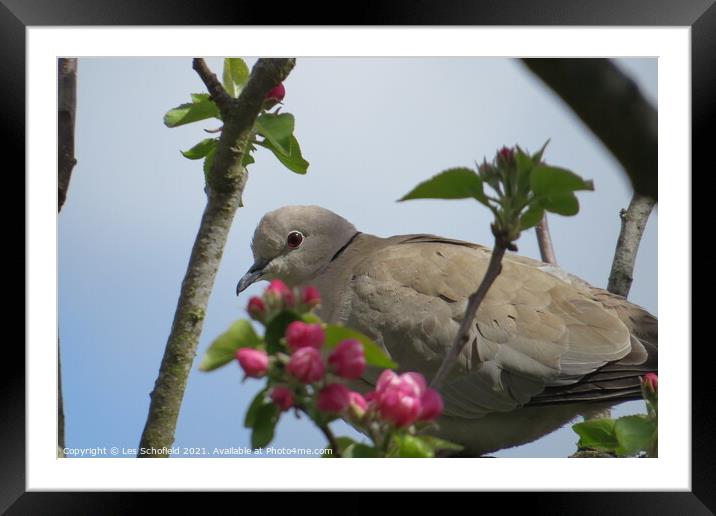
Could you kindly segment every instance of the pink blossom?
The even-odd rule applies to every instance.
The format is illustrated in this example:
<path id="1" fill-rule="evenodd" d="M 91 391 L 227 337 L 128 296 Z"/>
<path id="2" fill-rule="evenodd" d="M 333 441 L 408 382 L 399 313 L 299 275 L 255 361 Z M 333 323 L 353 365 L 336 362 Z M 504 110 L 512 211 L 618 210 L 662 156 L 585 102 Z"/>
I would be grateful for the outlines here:
<path id="1" fill-rule="evenodd" d="M 341 342 L 328 357 L 328 362 L 339 376 L 348 379 L 355 379 L 360 378 L 366 367 L 366 361 L 362 344 L 357 340 L 352 339 Z"/>
<path id="2" fill-rule="evenodd" d="M 281 386 L 277 386 L 272 389 L 270 396 L 272 402 L 276 404 L 282 411 L 286 411 L 293 405 L 294 401 L 294 397 L 292 391 L 285 387 Z"/>
<path id="3" fill-rule="evenodd" d="M 440 395 L 435 389 L 427 388 L 421 399 L 422 409 L 418 419 L 422 421 L 431 421 L 436 419 L 442 414 L 444 406 Z"/>
<path id="4" fill-rule="evenodd" d="M 320 324 L 309 324 L 299 321 L 294 321 L 288 325 L 285 335 L 288 346 L 292 351 L 306 347 L 310 347 L 320 349 L 325 340 L 325 332 Z"/>
<path id="5" fill-rule="evenodd" d="M 379 395 L 389 389 L 396 389 L 404 393 L 420 398 L 424 393 L 427 386 L 425 379 L 421 374 L 413 372 L 409 372 L 399 375 L 391 370 L 385 369 L 378 379 L 376 387 L 376 391 Z"/>
<path id="6" fill-rule="evenodd" d="M 265 299 L 273 304 L 281 304 L 285 307 L 291 307 L 294 303 L 294 295 L 292 290 L 286 286 L 286 284 L 280 280 L 276 279 L 271 281 L 265 292 Z"/>
<path id="7" fill-rule="evenodd" d="M 282 101 L 285 96 L 285 88 L 282 82 L 280 84 L 271 89 L 267 94 L 265 98 L 267 99 L 272 99 L 279 102 Z"/>
<path id="8" fill-rule="evenodd" d="M 322 389 L 319 393 L 317 403 L 318 409 L 324 412 L 336 413 L 340 413 L 346 410 L 349 406 L 351 402 L 351 392 L 344 384 L 338 383 L 331 383 Z"/>
<path id="9" fill-rule="evenodd" d="M 301 382 L 306 384 L 315 382 L 321 379 L 325 372 L 325 367 L 321 357 L 320 353 L 317 349 L 310 347 L 305 347 L 297 350 L 293 353 L 286 367 L 288 373 L 293 376 Z"/>
<path id="10" fill-rule="evenodd" d="M 321 301 L 320 294 L 317 288 L 312 286 L 307 286 L 302 289 L 302 301 L 308 308 L 312 308 L 319 305 Z"/>
<path id="11" fill-rule="evenodd" d="M 379 412 L 382 418 L 393 423 L 397 427 L 403 427 L 408 426 L 417 420 L 422 410 L 420 398 L 404 393 L 397 389 L 389 389 L 379 395 L 378 402 L 378 406 Z"/>
<path id="12" fill-rule="evenodd" d="M 266 372 L 268 368 L 268 355 L 264 351 L 251 348 L 241 348 L 237 350 L 236 355 L 240 365 L 245 372 L 246 376 L 256 378 L 263 376 Z"/>
<path id="13" fill-rule="evenodd" d="M 509 163 L 514 160 L 514 149 L 504 146 L 500 149 L 499 153 L 499 157 L 506 163 Z"/>
<path id="14" fill-rule="evenodd" d="M 367 410 L 367 401 L 359 392 L 351 391 L 349 396 L 350 398 L 350 402 L 351 406 L 357 407 L 363 411 Z"/>
<path id="15" fill-rule="evenodd" d="M 419 418 L 423 410 L 422 405 L 422 399 L 426 392 L 427 385 L 423 376 L 418 373 L 410 372 L 399 375 L 390 370 L 385 370 L 380 376 L 378 380 L 374 399 L 381 417 L 399 427 L 409 426 Z M 432 393 L 426 401 L 430 404 L 431 413 L 436 409 L 435 400 Z"/>
<path id="16" fill-rule="evenodd" d="M 260 297 L 254 296 L 249 299 L 247 310 L 251 318 L 258 321 L 263 321 L 266 313 L 266 306 L 263 300 Z"/>
<path id="17" fill-rule="evenodd" d="M 653 392 L 657 392 L 658 384 L 658 378 L 657 374 L 653 373 L 647 373 L 641 380 L 643 386 L 644 386 L 648 389 Z"/>

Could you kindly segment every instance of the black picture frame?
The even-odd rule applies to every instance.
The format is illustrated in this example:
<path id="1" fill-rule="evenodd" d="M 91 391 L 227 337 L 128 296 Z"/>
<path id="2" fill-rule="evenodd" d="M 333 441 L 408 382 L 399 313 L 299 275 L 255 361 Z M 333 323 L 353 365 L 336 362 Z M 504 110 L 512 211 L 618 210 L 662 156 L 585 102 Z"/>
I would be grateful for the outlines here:
<path id="1" fill-rule="evenodd" d="M 304 3 L 281 4 L 274 12 L 264 3 L 234 2 L 106 0 L 0 0 L 0 62 L 4 70 L 2 76 L 3 147 L 19 158 L 20 164 L 6 168 L 6 180 L 24 165 L 25 112 L 25 30 L 27 26 L 142 25 L 363 25 L 561 25 L 584 26 L 682 26 L 691 28 L 692 72 L 692 169 L 707 172 L 713 167 L 712 144 L 706 140 L 716 115 L 716 7 L 713 0 L 493 0 L 480 2 L 467 0 L 423 1 L 419 0 L 363 1 L 353 10 L 312 8 Z M 710 400 L 712 375 L 707 342 L 703 340 L 692 347 L 692 490 L 688 492 L 578 492 L 509 494 L 510 504 L 530 503 L 530 513 L 547 514 L 712 514 L 716 509 L 715 413 Z M 53 493 L 25 492 L 25 352 L 14 340 L 7 339 L 3 348 L 4 374 L 0 375 L 0 407 L 0 509 L 10 515 L 29 514 L 120 514 L 145 512 L 150 493 Z M 157 493 L 165 511 L 186 505 L 185 493 Z M 248 507 L 247 494 L 205 493 L 214 500 L 241 497 L 241 506 Z M 480 505 L 489 506 L 496 494 L 479 493 Z M 691 249 L 684 249 L 687 260 L 691 264 Z M 17 221 L 17 216 L 6 215 L 7 221 Z M 8 187 L 7 198 L 15 195 Z M 687 176 L 674 179 L 692 181 Z M 7 224 L 19 228 L 18 221 Z M 420 503 L 422 495 L 412 498 Z M 685 346 L 689 343 L 667 343 Z"/>

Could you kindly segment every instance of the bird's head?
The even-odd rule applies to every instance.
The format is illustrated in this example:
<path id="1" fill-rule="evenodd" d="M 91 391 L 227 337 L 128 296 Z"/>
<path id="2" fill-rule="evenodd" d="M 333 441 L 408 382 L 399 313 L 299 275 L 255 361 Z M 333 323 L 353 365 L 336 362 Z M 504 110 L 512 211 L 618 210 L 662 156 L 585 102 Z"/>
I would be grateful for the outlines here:
<path id="1" fill-rule="evenodd" d="M 331 261 L 336 254 L 357 232 L 352 224 L 335 213 L 318 206 L 287 206 L 265 214 L 256 228 L 251 245 L 254 259 L 254 263 L 237 285 L 237 295 L 253 283 L 259 280 L 279 279 L 291 286 L 303 285 Z"/>

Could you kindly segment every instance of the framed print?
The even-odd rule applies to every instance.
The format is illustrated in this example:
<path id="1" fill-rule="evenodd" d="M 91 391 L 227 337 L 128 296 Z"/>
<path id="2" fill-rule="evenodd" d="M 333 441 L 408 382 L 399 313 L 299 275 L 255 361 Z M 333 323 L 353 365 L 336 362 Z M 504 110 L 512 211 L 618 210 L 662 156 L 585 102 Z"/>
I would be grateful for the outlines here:
<path id="1" fill-rule="evenodd" d="M 15 373 L 3 378 L 4 431 L 0 507 L 9 514 L 90 513 L 113 505 L 130 513 L 146 502 L 132 491 L 176 492 L 189 491 L 476 491 L 520 491 L 545 513 L 709 513 L 714 510 L 712 420 L 705 347 L 691 344 L 691 169 L 707 167 L 705 133 L 714 111 L 716 9 L 709 0 L 655 6 L 635 1 L 577 6 L 569 2 L 507 2 L 477 6 L 459 1 L 410 7 L 409 3 L 366 4 L 352 25 L 326 14 L 320 21 L 294 7 L 271 14 L 248 4 L 201 6 L 192 2 L 112 5 L 101 2 L 5 2 L 0 6 L 6 86 L 7 148 L 26 148 L 26 351 L 8 348 Z M 579 212 L 557 206 L 549 215 L 558 265 L 597 287 L 605 287 L 620 225 L 619 210 L 629 205 L 632 184 L 619 145 L 626 140 L 641 150 L 649 145 L 632 134 L 605 136 L 593 123 L 610 115 L 579 101 L 590 81 L 570 100 L 536 63 L 607 61 L 632 82 L 658 118 L 658 166 L 660 200 L 645 227 L 628 302 L 662 319 L 662 419 L 657 458 L 569 459 L 579 441 L 572 414 L 538 435 L 498 439 L 475 455 L 418 461 L 371 459 L 364 461 L 316 461 L 327 449 L 345 451 L 329 430 L 359 442 L 363 434 L 342 421 L 312 428 L 309 410 L 298 420 L 287 410 L 263 447 L 243 421 L 248 406 L 278 391 L 259 392 L 264 380 L 248 379 L 257 363 L 244 361 L 210 372 L 214 342 L 236 319 L 259 319 L 247 304 L 267 286 L 252 283 L 271 260 L 262 256 L 262 215 L 285 205 L 319 205 L 341 215 L 330 227 L 350 220 L 351 238 L 328 253 L 331 264 L 356 239 L 427 233 L 445 241 L 501 245 L 487 209 L 469 200 L 393 202 L 441 171 L 472 167 L 482 175 L 490 159 L 495 167 L 523 149 L 534 152 L 546 143 L 543 157 L 550 166 L 571 170 L 586 180 L 577 195 Z M 232 132 L 231 97 L 221 108 L 230 56 L 242 56 L 245 72 L 297 58 L 280 74 L 281 98 L 264 97 L 252 109 L 291 119 L 291 158 L 267 124 L 246 145 L 255 145 L 236 205 L 242 208 L 223 222 L 223 235 L 201 236 L 220 180 L 212 174 L 235 149 L 223 147 L 221 131 Z M 62 116 L 58 117 L 59 58 L 77 58 L 72 179 L 59 178 L 60 210 L 55 210 L 55 169 L 63 167 L 63 155 L 46 149 L 62 143 Z M 185 358 L 170 352 L 173 337 L 180 338 L 182 302 L 202 290 L 204 306 L 191 308 L 194 344 Z M 521 255 L 546 262 L 543 245 L 527 229 L 515 243 Z M 134 461 L 147 446 L 168 446 L 172 458 L 165 461 Z M 191 284 L 193 262 L 210 253 L 213 272 Z M 191 111 L 205 98 L 216 101 L 220 121 Z M 614 419 L 645 411 L 641 400 L 612 409 Z M 372 310 L 395 311 L 372 290 L 365 295 Z M 313 229 L 290 232 L 287 247 L 298 247 Z M 501 357 L 499 368 L 527 368 L 526 363 Z M 399 429 L 395 414 L 380 406 L 380 415 Z M 235 87 L 259 88 L 256 74 Z M 153 424 L 164 417 L 162 410 L 173 412 L 174 424 Z M 459 432 L 446 436 L 468 447 L 473 444 Z M 61 426 L 57 410 L 58 370 L 61 376 Z M 543 302 L 521 292 L 520 306 Z M 340 377 L 341 357 L 325 367 Z M 455 303 L 442 286 L 437 301 Z M 56 449 L 58 428 L 65 430 L 64 443 Z M 384 332 L 375 341 L 391 349 Z M 184 360 L 179 369 L 167 369 L 173 360 Z M 177 393 L 175 409 L 163 404 Z"/>

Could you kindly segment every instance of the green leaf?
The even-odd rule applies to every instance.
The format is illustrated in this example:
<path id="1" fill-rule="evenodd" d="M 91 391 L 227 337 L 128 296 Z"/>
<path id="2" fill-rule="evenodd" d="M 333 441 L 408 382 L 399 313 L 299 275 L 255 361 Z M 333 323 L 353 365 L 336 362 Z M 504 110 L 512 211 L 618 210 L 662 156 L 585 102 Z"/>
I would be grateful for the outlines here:
<path id="1" fill-rule="evenodd" d="M 233 79 L 232 80 L 230 68 L 229 59 L 224 59 L 223 63 L 222 82 L 224 88 L 228 95 L 235 98 L 237 94 Z"/>
<path id="2" fill-rule="evenodd" d="M 535 164 L 530 156 L 523 152 L 521 148 L 517 145 L 515 155 L 517 178 L 517 190 L 520 195 L 525 196 L 529 193 L 530 185 L 530 176 Z"/>
<path id="3" fill-rule="evenodd" d="M 548 211 L 566 216 L 571 216 L 576 215 L 579 211 L 579 201 L 573 193 L 567 193 L 563 194 L 556 194 L 537 198 L 541 206 Z"/>
<path id="4" fill-rule="evenodd" d="M 294 128 L 294 116 L 288 113 L 277 114 L 267 113 L 263 113 L 256 121 L 256 126 L 257 132 L 263 136 L 283 155 L 290 156 L 291 152 L 291 138 Z"/>
<path id="5" fill-rule="evenodd" d="M 615 427 L 615 433 L 619 445 L 616 450 L 618 455 L 623 456 L 632 456 L 638 454 L 640 451 L 649 449 L 653 442 L 657 437 L 657 425 L 655 421 L 643 415 L 633 415 L 619 418 L 616 422 Z"/>
<path id="6" fill-rule="evenodd" d="M 606 450 L 611 451 L 616 449 L 619 445 L 615 433 L 615 422 L 613 419 L 606 418 L 602 419 L 594 419 L 575 424 L 571 427 L 580 437 L 579 446 L 585 448 L 590 448 L 598 450 Z"/>
<path id="7" fill-rule="evenodd" d="M 204 356 L 199 368 L 202 371 L 210 371 L 218 368 L 234 360 L 236 352 L 239 348 L 246 347 L 256 348 L 262 344 L 261 338 L 257 335 L 249 322 L 245 320 L 238 320 L 231 325 L 229 329 L 213 341 Z"/>
<path id="8" fill-rule="evenodd" d="M 417 199 L 453 199 L 474 198 L 483 204 L 487 205 L 487 199 L 484 193 L 482 180 L 476 172 L 468 168 L 460 167 L 446 170 L 426 181 L 421 183 L 398 201 Z"/>
<path id="9" fill-rule="evenodd" d="M 373 447 L 360 443 L 356 443 L 349 446 L 343 450 L 342 456 L 345 458 L 380 458 L 381 456 L 380 451 Z"/>
<path id="10" fill-rule="evenodd" d="M 284 166 L 295 173 L 301 174 L 305 174 L 309 166 L 309 162 L 302 157 L 300 147 L 295 136 L 291 135 L 290 140 L 290 150 L 289 155 L 282 154 L 268 139 L 262 142 L 257 142 L 257 144 L 269 149 Z"/>
<path id="11" fill-rule="evenodd" d="M 532 171 L 530 178 L 530 184 L 532 190 L 536 196 L 549 196 L 569 193 L 580 190 L 594 190 L 593 181 L 586 181 L 574 173 L 565 169 L 543 165 L 538 165 Z"/>
<path id="12" fill-rule="evenodd" d="M 252 152 L 255 151 L 255 146 L 251 144 L 249 144 L 246 148 L 244 155 L 242 159 L 242 166 L 245 167 L 255 162 L 255 159 L 253 157 Z"/>
<path id="13" fill-rule="evenodd" d="M 420 435 L 416 437 L 424 442 L 434 450 L 441 450 L 460 451 L 464 449 L 464 447 L 458 444 L 442 439 L 429 435 Z"/>
<path id="14" fill-rule="evenodd" d="M 255 424 L 257 411 L 262 406 L 266 403 L 265 397 L 267 392 L 268 392 L 268 388 L 264 388 L 257 393 L 250 405 L 246 413 L 244 423 L 245 428 L 253 428 Z"/>
<path id="15" fill-rule="evenodd" d="M 237 91 L 240 91 L 249 79 L 250 73 L 248 66 L 242 58 L 227 58 L 224 62 L 228 61 L 232 79 L 234 84 L 238 86 Z"/>
<path id="16" fill-rule="evenodd" d="M 311 312 L 308 312 L 302 315 L 301 314 L 301 319 L 304 323 L 311 324 L 322 324 L 322 320 L 315 313 Z"/>
<path id="17" fill-rule="evenodd" d="M 551 139 L 548 139 L 538 151 L 532 156 L 532 160 L 535 164 L 539 164 L 546 148 L 550 142 Z"/>
<path id="18" fill-rule="evenodd" d="M 200 103 L 208 101 L 210 101 L 210 94 L 203 92 L 205 93 L 191 93 L 190 96 L 193 104 L 194 103 Z"/>
<path id="19" fill-rule="evenodd" d="M 199 159 L 206 157 L 211 150 L 216 148 L 218 140 L 215 138 L 207 138 L 195 145 L 187 151 L 180 151 L 184 157 L 194 160 Z"/>
<path id="20" fill-rule="evenodd" d="M 367 364 L 377 367 L 395 369 L 398 365 L 392 361 L 378 345 L 368 337 L 354 330 L 338 325 L 327 325 L 325 329 L 326 337 L 325 348 L 330 351 L 334 348 L 341 342 L 348 339 L 355 339 L 362 343 L 365 357 Z"/>
<path id="21" fill-rule="evenodd" d="M 251 437 L 252 449 L 261 448 L 269 444 L 273 439 L 275 431 L 275 427 L 279 419 L 280 413 L 278 406 L 272 403 L 268 403 L 261 406 L 256 410 L 255 415 L 253 429 Z"/>
<path id="22" fill-rule="evenodd" d="M 210 150 L 205 158 L 203 165 L 203 170 L 207 181 L 212 169 L 215 155 L 216 151 L 216 146 Z"/>
<path id="23" fill-rule="evenodd" d="M 249 69 L 243 59 L 239 58 L 225 58 L 223 65 L 222 83 L 228 94 L 234 98 L 238 96 L 249 77 Z"/>
<path id="24" fill-rule="evenodd" d="M 538 203 L 536 202 L 531 204 L 527 210 L 521 215 L 520 222 L 520 230 L 525 230 L 532 227 L 537 225 L 543 219 L 544 213 L 544 208 Z"/>
<path id="25" fill-rule="evenodd" d="M 404 458 L 429 458 L 434 457 L 434 449 L 426 442 L 418 437 L 407 434 L 403 435 L 396 435 L 395 439 L 398 443 L 399 449 L 399 457 Z"/>
<path id="26" fill-rule="evenodd" d="M 283 345 L 281 344 L 281 340 L 284 336 L 287 328 L 290 323 L 302 319 L 293 312 L 284 310 L 271 319 L 266 325 L 265 338 L 267 350 L 268 354 L 273 354 L 284 349 Z"/>
<path id="27" fill-rule="evenodd" d="M 220 118 L 220 114 L 218 108 L 214 102 L 209 99 L 209 94 L 192 94 L 192 103 L 183 104 L 168 111 L 164 117 L 164 122 L 166 126 L 171 128 L 210 118 Z"/>

